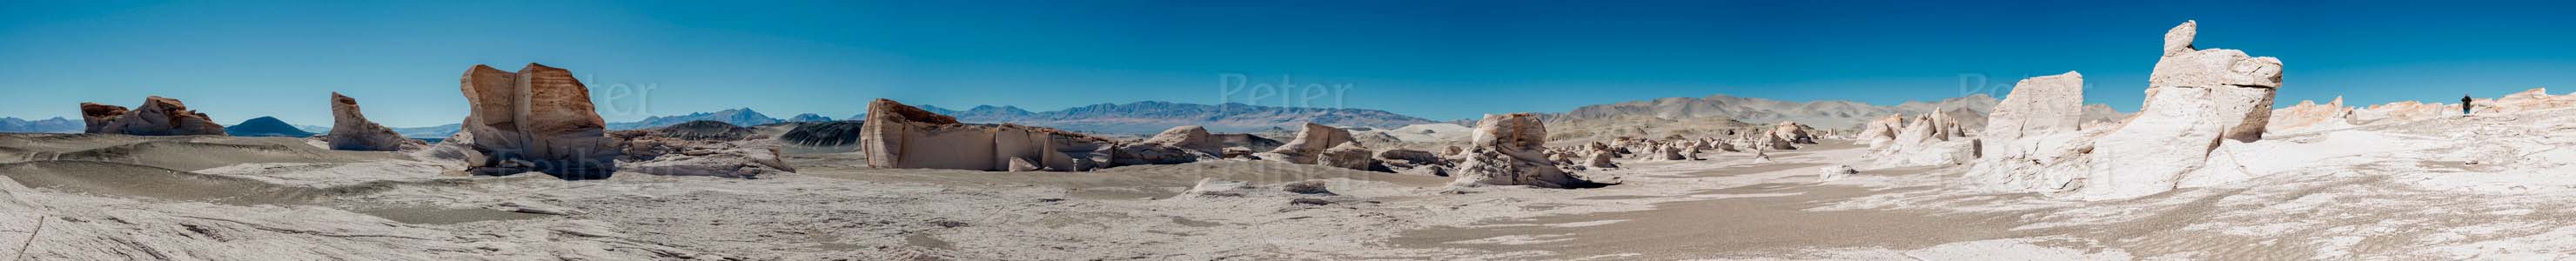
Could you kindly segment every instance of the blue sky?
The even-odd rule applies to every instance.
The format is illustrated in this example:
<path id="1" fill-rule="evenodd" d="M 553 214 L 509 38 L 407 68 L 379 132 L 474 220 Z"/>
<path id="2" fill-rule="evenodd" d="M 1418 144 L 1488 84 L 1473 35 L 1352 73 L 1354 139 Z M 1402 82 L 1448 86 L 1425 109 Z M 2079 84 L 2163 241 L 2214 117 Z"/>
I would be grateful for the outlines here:
<path id="1" fill-rule="evenodd" d="M 2008 91 L 1971 86 L 1980 75 L 1989 86 L 2073 70 L 2087 74 L 2087 100 L 2134 111 L 2166 29 L 2185 20 L 2201 21 L 2200 46 L 2282 58 L 2286 65 L 2282 104 L 2344 96 L 2356 103 L 2453 100 L 2463 92 L 2489 96 L 2538 87 L 2576 88 L 2576 4 L 2556 2 L 2411 1 L 2378 3 L 2171 1 L 2128 3 L 2064 1 L 1918 3 L 1914 1 L 1290 1 L 1242 3 L 1227 1 L 860 1 L 740 3 L 718 1 L 513 3 L 497 1 L 221 2 L 15 1 L 0 4 L 0 116 L 76 118 L 78 101 L 133 105 L 149 94 L 178 98 L 226 123 L 269 114 L 297 124 L 329 125 L 328 91 L 358 97 L 373 119 L 398 128 L 456 123 L 466 112 L 456 79 L 474 63 L 514 70 L 530 61 L 575 70 L 591 88 L 604 116 L 613 122 L 746 106 L 779 117 L 810 112 L 838 118 L 858 113 L 872 97 L 957 108 L 981 104 L 1014 105 L 1033 110 L 1146 100 L 1369 108 L 1445 120 L 1502 112 L 1560 112 L 1583 105 L 1666 97 L 1696 97 L 1717 94 L 1797 100 L 1843 99 L 1882 104 Z M 1224 86 L 1229 73 L 1255 84 L 1293 81 L 1298 87 L 1262 92 Z"/>

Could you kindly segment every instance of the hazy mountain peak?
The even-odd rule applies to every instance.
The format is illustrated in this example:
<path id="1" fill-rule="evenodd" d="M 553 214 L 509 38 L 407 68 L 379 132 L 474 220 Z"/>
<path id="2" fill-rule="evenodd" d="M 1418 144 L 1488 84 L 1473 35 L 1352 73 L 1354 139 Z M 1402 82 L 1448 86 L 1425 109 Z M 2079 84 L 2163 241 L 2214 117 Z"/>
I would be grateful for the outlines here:
<path id="1" fill-rule="evenodd" d="M 234 136 L 261 137 L 309 137 L 316 134 L 300 129 L 296 126 L 270 116 L 263 116 L 250 119 L 240 123 L 224 128 L 227 134 Z"/>

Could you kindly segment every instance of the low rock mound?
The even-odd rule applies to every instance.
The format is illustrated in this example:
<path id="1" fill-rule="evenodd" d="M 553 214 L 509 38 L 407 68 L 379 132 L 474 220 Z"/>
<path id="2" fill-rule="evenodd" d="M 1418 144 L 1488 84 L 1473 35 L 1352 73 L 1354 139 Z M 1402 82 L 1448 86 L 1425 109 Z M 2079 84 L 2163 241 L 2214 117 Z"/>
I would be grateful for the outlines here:
<path id="1" fill-rule="evenodd" d="M 861 121 L 828 121 L 824 122 L 798 123 L 794 128 L 777 137 L 781 142 L 789 145 L 827 147 L 859 145 L 862 127 L 865 123 Z"/>

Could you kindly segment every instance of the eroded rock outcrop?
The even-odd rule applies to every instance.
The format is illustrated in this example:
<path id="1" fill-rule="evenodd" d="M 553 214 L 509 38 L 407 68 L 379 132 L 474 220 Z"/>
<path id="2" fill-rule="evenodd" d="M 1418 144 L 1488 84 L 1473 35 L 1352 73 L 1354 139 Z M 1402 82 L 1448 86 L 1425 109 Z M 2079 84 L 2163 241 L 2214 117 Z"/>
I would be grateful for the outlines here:
<path id="1" fill-rule="evenodd" d="M 615 158 L 621 153 L 617 143 L 606 135 L 605 123 L 595 111 L 586 87 L 567 70 L 531 63 L 515 73 L 480 65 L 473 66 L 464 74 L 460 88 L 469 103 L 470 114 L 464 121 L 463 132 L 472 137 L 470 146 L 484 158 L 471 163 L 477 174 L 509 174 L 535 170 L 561 178 L 574 180 L 607 178 L 617 170 Z"/>
<path id="2" fill-rule="evenodd" d="M 1049 171 L 1085 171 L 1108 166 L 1115 143 L 1104 138 L 1047 128 L 1007 124 L 993 125 L 963 124 L 948 116 L 935 113 L 887 99 L 878 99 L 870 103 L 866 120 L 861 129 L 861 146 L 870 166 L 881 168 L 917 168 L 1010 171 L 1012 159 L 1034 162 Z"/>
<path id="3" fill-rule="evenodd" d="M 1893 142 L 1897 137 L 1896 131 L 1905 127 L 1904 115 L 1896 115 L 1892 114 L 1874 121 L 1866 123 L 1862 126 L 1862 131 L 1854 137 L 1856 143 L 1867 144 L 1874 150 L 1886 145 L 1886 143 Z"/>
<path id="4" fill-rule="evenodd" d="M 1464 153 L 1452 184 L 1462 186 L 1493 185 L 1523 185 L 1548 188 L 1574 188 L 1597 187 L 1602 185 L 1574 175 L 1557 166 L 1555 162 L 1549 159 L 1544 144 L 1547 138 L 1546 130 L 1538 115 L 1530 113 L 1488 114 L 1478 122 L 1478 126 L 1470 141 L 1471 145 Z"/>
<path id="5" fill-rule="evenodd" d="M 1963 164 L 1973 162 L 1979 156 L 1978 139 L 1954 136 L 1958 132 L 1956 123 L 1945 113 L 1930 113 L 1921 115 L 1905 127 L 1895 131 L 1897 138 L 1873 149 L 1866 157 L 1871 165 L 1881 168 Z"/>
<path id="6" fill-rule="evenodd" d="M 2048 171 L 2044 168 L 2086 159 L 2083 151 L 2092 149 L 2090 140 L 2099 133 L 2085 133 L 2080 113 L 2064 109 L 2082 107 L 2083 78 L 2079 72 L 2069 72 L 2059 75 L 2036 77 L 2020 81 L 1995 110 L 1983 132 L 1980 152 L 1984 154 L 1967 174 L 1967 178 L 2009 191 L 2061 191 L 2076 188 L 2071 182 L 2083 175 L 2063 174 L 2073 170 Z"/>
<path id="7" fill-rule="evenodd" d="M 86 128 L 87 133 L 118 134 L 145 136 L 207 135 L 228 136 L 223 126 L 211 120 L 209 116 L 189 109 L 180 100 L 151 95 L 141 106 L 128 110 L 124 107 L 91 103 L 81 103 L 85 121 L 89 124 Z"/>
<path id="8" fill-rule="evenodd" d="M 334 150 L 369 151 L 400 151 L 416 149 L 428 145 L 422 141 L 403 137 L 391 129 L 370 121 L 363 115 L 356 99 L 334 92 L 331 99 L 331 107 L 334 118 L 333 128 L 323 136 L 326 143 Z"/>

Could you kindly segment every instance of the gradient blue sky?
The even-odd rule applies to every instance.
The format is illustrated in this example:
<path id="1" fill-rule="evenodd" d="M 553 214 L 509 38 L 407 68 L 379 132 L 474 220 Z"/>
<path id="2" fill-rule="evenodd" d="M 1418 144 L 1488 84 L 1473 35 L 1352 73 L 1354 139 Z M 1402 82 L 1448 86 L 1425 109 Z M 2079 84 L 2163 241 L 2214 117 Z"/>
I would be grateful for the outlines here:
<path id="1" fill-rule="evenodd" d="M 133 105 L 149 94 L 179 98 L 227 124 L 269 114 L 297 124 L 330 125 L 326 93 L 336 90 L 360 99 L 373 119 L 398 128 L 455 123 L 466 113 L 456 80 L 472 64 L 488 64 L 511 71 L 530 61 L 575 70 L 591 87 L 610 121 L 744 107 L 780 117 L 809 112 L 839 118 L 863 111 L 865 100 L 881 97 L 958 108 L 981 104 L 1014 105 L 1033 110 L 1146 100 L 1204 103 L 1243 101 L 1252 94 L 1227 92 L 1218 82 L 1225 73 L 1240 73 L 1259 83 L 1291 76 L 1297 84 L 1349 85 L 1316 99 L 1293 99 L 1285 105 L 1373 108 L 1443 120 L 1517 111 L 1562 112 L 1581 105 L 1717 94 L 1797 100 L 1842 99 L 1884 104 L 2006 89 L 1962 87 L 1962 75 L 1983 75 L 1994 85 L 2073 70 L 2087 74 L 2089 101 L 2134 111 L 2166 29 L 2185 20 L 2201 21 L 2200 47 L 2238 49 L 2286 61 L 2282 104 L 2341 95 L 2356 103 L 2453 100 L 2463 92 L 2489 96 L 2538 87 L 2576 88 L 2576 7 L 2566 2 L 2409 1 L 2380 3 L 2205 1 L 2122 3 L 2066 1 L 1924 3 L 1916 1 L 1747 1 L 1624 2 L 1604 1 L 1284 1 L 1272 3 L 1220 3 L 1226 1 L 927 1 L 747 3 L 722 1 L 650 2 L 356 1 L 365 3 L 224 1 L 179 2 L 13 1 L 0 4 L 0 116 L 76 118 L 78 101 Z M 1254 104 L 1283 105 L 1276 95 Z"/>

